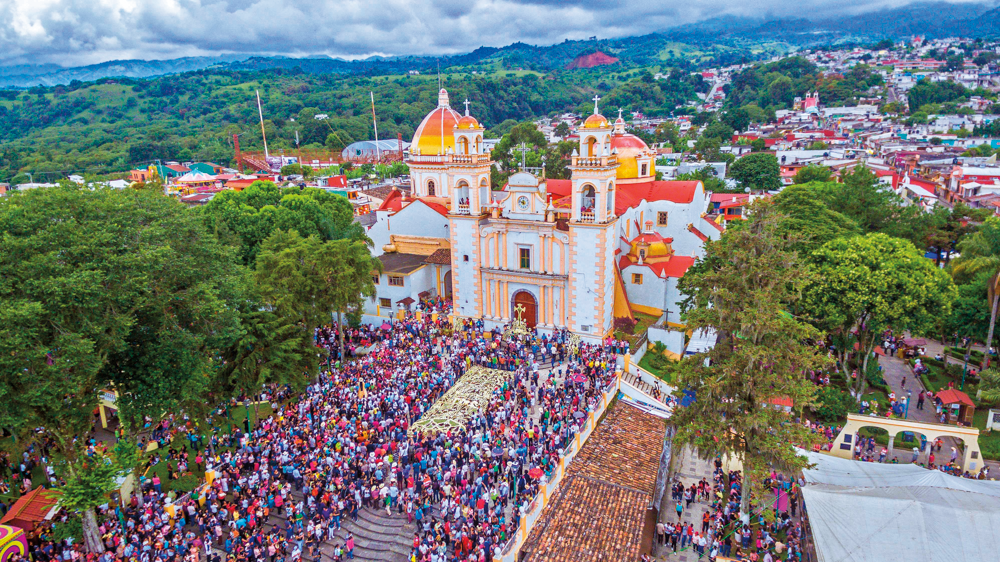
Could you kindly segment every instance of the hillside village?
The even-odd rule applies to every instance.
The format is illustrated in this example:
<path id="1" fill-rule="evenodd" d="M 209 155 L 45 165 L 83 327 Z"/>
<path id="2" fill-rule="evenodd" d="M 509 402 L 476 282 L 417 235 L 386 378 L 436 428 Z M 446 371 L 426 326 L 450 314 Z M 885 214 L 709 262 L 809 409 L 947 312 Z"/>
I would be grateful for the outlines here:
<path id="1" fill-rule="evenodd" d="M 152 238 L 208 245 L 162 267 L 192 283 L 218 274 L 219 298 L 204 306 L 198 291 L 164 289 L 144 277 L 133 284 L 162 323 L 154 339 L 167 341 L 175 331 L 205 329 L 205 339 L 177 340 L 178 354 L 237 333 L 199 366 L 182 416 L 140 409 L 137 491 L 116 483 L 121 512 L 113 501 L 86 506 L 103 527 L 84 545 L 47 537 L 49 527 L 72 517 L 36 491 L 25 464 L 16 522 L 33 528 L 31 548 L 71 552 L 117 548 L 117 521 L 143 520 L 144 544 L 160 553 L 152 516 L 190 562 L 276 557 L 286 549 L 292 562 L 311 557 L 376 561 L 631 562 L 879 560 L 898 545 L 862 531 L 892 521 L 927 561 L 947 550 L 920 527 L 924 519 L 949 532 L 980 515 L 986 528 L 997 524 L 1000 375 L 995 373 L 998 284 L 995 241 L 1000 221 L 1000 41 L 915 37 L 862 46 L 815 48 L 722 67 L 622 69 L 613 54 L 589 51 L 571 70 L 619 69 L 618 80 L 528 119 L 484 120 L 506 109 L 457 94 L 467 75 L 437 79 L 434 95 L 409 134 L 384 135 L 375 93 L 369 90 L 360 114 L 371 119 L 371 139 L 339 139 L 335 114 L 308 107 L 271 120 L 258 96 L 251 130 L 224 132 L 231 160 L 187 161 L 143 152 L 112 173 L 35 173 L 22 166 L 0 189 L 0 216 L 19 237 L 47 231 L 50 216 L 23 223 L 18 204 L 56 193 L 74 217 L 114 228 L 128 195 L 174 222 L 150 234 L 145 215 L 104 239 L 84 228 L 72 247 Z M 99 458 L 129 431 L 129 400 L 177 400 L 174 389 L 147 391 L 132 369 L 161 382 L 160 362 L 132 360 L 150 336 L 115 348 L 116 367 L 82 418 L 95 436 L 82 457 Z M 955 540 L 963 561 L 996 550 L 1000 538 L 981 529 Z M 33 349 L 33 369 L 62 368 L 64 339 Z M 38 469 L 37 481 L 64 488 L 63 465 Z M 663 110 L 665 91 L 682 84 L 690 94 L 672 110 Z M 100 212 L 77 214 L 75 198 L 102 196 Z M 299 126 L 319 128 L 327 142 L 299 143 Z M 64 261 L 45 239 L 29 247 Z M 294 144 L 274 138 L 277 130 L 294 131 Z M 200 328 L 199 313 L 221 324 Z M 228 317 L 224 297 L 239 303 Z"/>

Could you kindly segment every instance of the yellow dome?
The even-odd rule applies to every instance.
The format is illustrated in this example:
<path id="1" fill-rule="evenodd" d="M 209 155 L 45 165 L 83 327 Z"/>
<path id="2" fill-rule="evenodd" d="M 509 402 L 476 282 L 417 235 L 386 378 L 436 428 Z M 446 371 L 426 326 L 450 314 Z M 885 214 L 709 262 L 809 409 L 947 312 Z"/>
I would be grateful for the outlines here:
<path id="1" fill-rule="evenodd" d="M 453 131 L 461 118 L 457 112 L 449 107 L 447 90 L 442 89 L 439 93 L 439 105 L 423 119 L 415 132 L 410 149 L 412 153 L 423 155 L 442 155 L 455 150 L 455 141 Z"/>
<path id="2" fill-rule="evenodd" d="M 469 115 L 464 115 L 458 122 L 457 127 L 460 129 L 477 129 L 482 128 L 478 121 L 473 117 Z"/>
<path id="3" fill-rule="evenodd" d="M 665 238 L 654 232 L 641 234 L 631 241 L 629 254 L 630 258 L 637 259 L 641 256 L 643 261 L 649 263 L 656 263 L 668 260 L 674 253 L 672 246 L 673 238 Z"/>
<path id="4" fill-rule="evenodd" d="M 595 114 L 588 116 L 581 128 L 590 129 L 607 128 L 609 124 L 608 120 L 603 116 L 599 114 L 595 113 Z"/>
<path id="5" fill-rule="evenodd" d="M 641 175 L 637 159 L 651 154 L 649 147 L 641 138 L 628 133 L 621 135 L 611 135 L 611 150 L 618 153 L 618 170 L 616 174 L 619 180 L 626 180 L 642 178 L 656 178 L 656 159 L 651 157 L 645 174 Z"/>

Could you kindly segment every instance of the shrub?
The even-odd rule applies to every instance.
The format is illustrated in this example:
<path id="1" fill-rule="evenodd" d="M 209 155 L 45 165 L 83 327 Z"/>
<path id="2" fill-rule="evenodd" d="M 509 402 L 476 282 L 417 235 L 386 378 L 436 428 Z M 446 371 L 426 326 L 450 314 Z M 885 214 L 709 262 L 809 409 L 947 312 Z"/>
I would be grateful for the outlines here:
<path id="1" fill-rule="evenodd" d="M 826 386 L 821 388 L 817 395 L 819 406 L 813 410 L 819 420 L 829 423 L 833 423 L 846 417 L 847 413 L 855 406 L 855 399 L 848 393 L 831 386 Z"/>
<path id="2" fill-rule="evenodd" d="M 637 321 L 626 317 L 619 318 L 615 318 L 614 327 L 615 329 L 627 334 L 633 334 Z"/>

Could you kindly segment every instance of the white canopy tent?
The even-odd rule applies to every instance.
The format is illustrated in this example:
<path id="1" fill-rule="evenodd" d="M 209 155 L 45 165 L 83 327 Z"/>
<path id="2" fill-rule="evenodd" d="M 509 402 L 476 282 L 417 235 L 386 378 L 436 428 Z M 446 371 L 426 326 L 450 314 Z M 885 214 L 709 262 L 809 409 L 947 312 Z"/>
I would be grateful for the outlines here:
<path id="1" fill-rule="evenodd" d="M 1000 526 L 1000 482 L 968 480 L 912 465 L 897 465 L 859 462 L 811 452 L 805 454 L 814 467 L 803 472 L 808 484 L 802 488 L 819 562 L 878 562 L 899 559 L 904 548 L 906 562 L 975 561 L 995 559 L 1000 549 L 1000 534 L 995 532 Z"/>

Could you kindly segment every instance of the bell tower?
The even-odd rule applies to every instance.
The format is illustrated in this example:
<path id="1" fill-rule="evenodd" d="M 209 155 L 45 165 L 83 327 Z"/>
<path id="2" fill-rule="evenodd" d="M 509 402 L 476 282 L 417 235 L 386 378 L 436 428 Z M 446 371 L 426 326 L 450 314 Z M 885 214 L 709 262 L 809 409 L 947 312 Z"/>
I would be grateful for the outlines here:
<path id="1" fill-rule="evenodd" d="M 595 96 L 594 114 L 588 117 L 578 131 L 580 138 L 579 149 L 573 151 L 570 168 L 573 188 L 572 198 L 571 221 L 579 223 L 607 223 L 614 219 L 614 196 L 616 172 L 618 167 L 617 156 L 611 146 L 612 126 L 608 120 L 599 113 L 597 104 L 600 98 Z"/>

